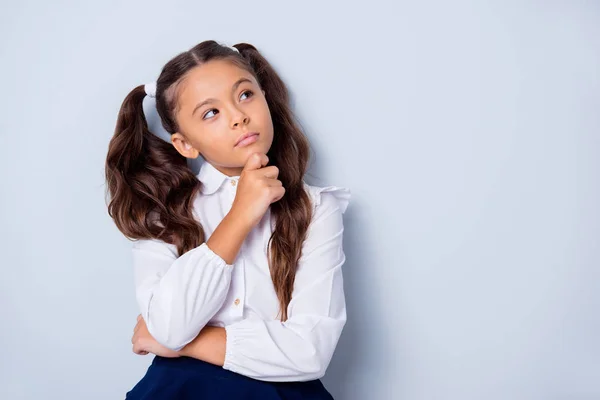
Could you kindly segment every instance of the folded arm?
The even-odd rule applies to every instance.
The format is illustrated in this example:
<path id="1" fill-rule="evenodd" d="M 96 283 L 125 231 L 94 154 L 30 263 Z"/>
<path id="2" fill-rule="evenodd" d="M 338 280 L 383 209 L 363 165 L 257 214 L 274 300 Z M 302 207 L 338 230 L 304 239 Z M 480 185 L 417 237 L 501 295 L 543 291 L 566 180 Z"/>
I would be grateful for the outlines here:
<path id="1" fill-rule="evenodd" d="M 143 239 L 133 243 L 133 260 L 137 302 L 150 334 L 155 338 L 157 342 L 170 349 L 178 351 L 195 338 L 206 324 L 222 306 L 229 288 L 231 280 L 232 266 L 215 253 L 204 243 L 177 258 L 168 244 L 155 239 Z"/>
<path id="2" fill-rule="evenodd" d="M 284 322 L 277 320 L 245 319 L 226 326 L 226 344 L 223 368 L 260 380 L 271 381 L 303 381 L 317 379 L 323 376 L 329 364 L 346 321 L 346 310 L 343 286 L 342 264 L 346 261 L 342 246 L 343 227 L 342 214 L 346 204 L 340 204 L 334 194 L 322 194 L 320 204 L 316 210 L 303 246 L 302 256 L 299 260 L 291 302 L 288 307 L 288 319 Z"/>

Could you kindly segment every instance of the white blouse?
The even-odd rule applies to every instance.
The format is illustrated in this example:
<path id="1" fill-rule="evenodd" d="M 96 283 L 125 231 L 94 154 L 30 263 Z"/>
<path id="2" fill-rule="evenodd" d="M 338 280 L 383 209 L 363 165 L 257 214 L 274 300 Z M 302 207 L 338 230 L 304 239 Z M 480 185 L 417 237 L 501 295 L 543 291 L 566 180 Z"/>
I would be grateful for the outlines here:
<path id="1" fill-rule="evenodd" d="M 275 226 L 275 217 L 271 218 L 270 207 L 246 238 L 233 264 L 228 264 L 204 243 L 177 258 L 176 246 L 156 239 L 142 239 L 133 242 L 133 263 L 137 302 L 150 334 L 161 344 L 170 349 L 179 350 L 194 339 L 205 325 L 225 327 L 227 336 L 225 360 L 223 368 L 255 379 L 269 381 L 303 381 L 321 378 L 325 374 L 346 321 L 346 311 L 342 272 L 345 256 L 342 246 L 343 226 L 342 216 L 350 200 L 350 189 L 334 186 L 320 187 L 304 184 L 313 205 L 313 215 L 298 265 L 287 320 L 282 323 L 277 316 L 279 304 L 270 275 L 267 258 L 267 243 Z M 201 224 L 208 238 L 229 211 L 235 197 L 239 176 L 229 178 L 207 162 L 203 162 L 197 177 L 204 184 L 194 202 L 194 214 Z"/>

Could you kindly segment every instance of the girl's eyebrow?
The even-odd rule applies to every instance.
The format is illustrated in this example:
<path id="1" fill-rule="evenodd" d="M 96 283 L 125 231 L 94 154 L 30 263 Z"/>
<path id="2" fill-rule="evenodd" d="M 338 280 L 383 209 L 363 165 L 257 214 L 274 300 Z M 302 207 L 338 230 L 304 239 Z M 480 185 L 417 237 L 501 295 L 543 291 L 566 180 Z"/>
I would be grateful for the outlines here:
<path id="1" fill-rule="evenodd" d="M 231 92 L 234 92 L 240 84 L 245 83 L 243 82 L 253 83 L 247 78 L 243 77 L 239 79 L 233 84 Z M 211 98 L 209 98 L 197 104 L 194 109 L 192 113 L 192 117 L 194 115 L 195 111 L 204 105 L 215 101 L 215 99 Z"/>

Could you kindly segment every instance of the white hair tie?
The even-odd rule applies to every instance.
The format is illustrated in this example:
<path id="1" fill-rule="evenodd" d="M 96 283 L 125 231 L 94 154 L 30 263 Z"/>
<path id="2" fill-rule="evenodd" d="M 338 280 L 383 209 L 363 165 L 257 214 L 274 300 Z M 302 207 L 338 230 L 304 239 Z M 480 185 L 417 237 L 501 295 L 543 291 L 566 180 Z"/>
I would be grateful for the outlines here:
<path id="1" fill-rule="evenodd" d="M 142 104 L 145 118 L 150 132 L 164 141 L 171 144 L 171 134 L 166 131 L 162 125 L 161 120 L 156 108 L 156 82 L 151 82 L 144 85 L 144 88 L 147 95 L 145 96 Z"/>
<path id="2" fill-rule="evenodd" d="M 221 44 L 220 42 L 221 46 L 228 47 L 233 50 L 239 53 L 239 50 L 233 46 L 230 46 L 226 44 L 222 43 Z"/>
<path id="3" fill-rule="evenodd" d="M 157 97 L 156 96 L 156 82 L 152 82 L 144 85 L 145 93 L 149 96 L 153 98 Z"/>

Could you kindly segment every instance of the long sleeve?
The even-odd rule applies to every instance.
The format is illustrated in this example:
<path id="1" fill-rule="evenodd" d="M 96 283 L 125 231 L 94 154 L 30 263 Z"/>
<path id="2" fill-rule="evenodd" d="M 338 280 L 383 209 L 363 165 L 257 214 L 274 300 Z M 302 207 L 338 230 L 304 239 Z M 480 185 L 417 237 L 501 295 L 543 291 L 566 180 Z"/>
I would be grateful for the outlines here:
<path id="1" fill-rule="evenodd" d="M 342 270 L 346 258 L 341 244 L 344 230 L 342 215 L 348 203 L 350 192 L 347 188 L 326 187 L 318 189 L 316 210 L 303 245 L 303 252 L 298 264 L 292 298 L 288 308 L 288 318 L 284 323 L 279 320 L 245 319 L 226 326 L 226 353 L 223 368 L 260 380 L 269 381 L 306 381 L 323 377 L 329 364 L 346 321 L 346 310 Z"/>
<path id="2" fill-rule="evenodd" d="M 137 302 L 150 334 L 161 344 L 170 349 L 179 350 L 194 339 L 205 325 L 222 306 L 230 285 L 233 266 L 228 264 L 204 243 L 180 256 L 176 256 L 175 246 L 155 239 L 144 239 L 133 242 L 133 258 L 134 276 Z"/>

